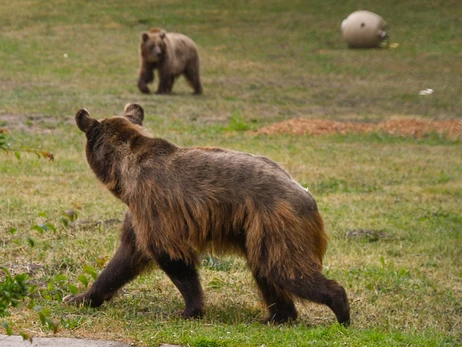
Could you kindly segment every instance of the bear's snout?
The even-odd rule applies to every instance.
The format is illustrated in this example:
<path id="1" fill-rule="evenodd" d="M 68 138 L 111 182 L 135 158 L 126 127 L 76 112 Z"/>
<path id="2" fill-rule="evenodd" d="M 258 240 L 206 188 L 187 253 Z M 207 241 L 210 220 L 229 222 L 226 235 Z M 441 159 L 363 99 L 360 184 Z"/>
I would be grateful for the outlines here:
<path id="1" fill-rule="evenodd" d="M 158 57 L 162 56 L 163 52 L 160 47 L 156 46 L 155 48 L 154 46 L 153 53 Z"/>

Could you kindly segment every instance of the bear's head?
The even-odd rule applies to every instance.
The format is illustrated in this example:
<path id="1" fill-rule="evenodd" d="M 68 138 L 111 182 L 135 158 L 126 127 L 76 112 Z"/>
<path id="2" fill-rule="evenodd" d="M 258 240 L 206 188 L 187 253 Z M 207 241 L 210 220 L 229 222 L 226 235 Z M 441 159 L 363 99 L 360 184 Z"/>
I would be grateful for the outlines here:
<path id="1" fill-rule="evenodd" d="M 139 104 L 127 104 L 124 109 L 124 116 L 116 116 L 104 119 L 100 121 L 93 118 L 86 109 L 82 109 L 77 112 L 75 116 L 77 127 L 88 136 L 93 132 L 98 132 L 102 135 L 121 133 L 130 128 L 141 126 L 144 119 L 144 110 Z"/>
<path id="2" fill-rule="evenodd" d="M 144 118 L 144 110 L 140 105 L 134 104 L 126 104 L 123 116 L 116 116 L 104 119 L 99 121 L 91 117 L 86 109 L 82 109 L 77 112 L 75 117 L 78 128 L 85 133 L 87 139 L 86 148 L 86 156 L 89 165 L 96 175 L 103 183 L 108 184 L 116 180 L 117 170 L 114 169 L 121 159 L 125 157 L 132 147 L 137 145 L 144 134 L 144 130 L 142 126 Z M 109 187 L 117 197 L 118 195 L 118 189 Z"/>
<path id="3" fill-rule="evenodd" d="M 155 63 L 160 62 L 165 55 L 166 51 L 166 41 L 165 43 L 166 36 L 166 32 L 161 29 L 156 28 L 151 30 L 148 32 L 144 32 L 141 34 L 140 51 L 142 58 L 146 61 L 151 63 Z"/>

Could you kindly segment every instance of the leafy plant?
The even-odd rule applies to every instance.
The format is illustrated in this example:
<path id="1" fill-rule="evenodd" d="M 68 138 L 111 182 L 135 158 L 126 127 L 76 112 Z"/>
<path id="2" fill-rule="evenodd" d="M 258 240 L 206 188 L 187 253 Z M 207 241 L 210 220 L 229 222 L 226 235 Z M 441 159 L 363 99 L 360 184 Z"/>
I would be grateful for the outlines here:
<path id="1" fill-rule="evenodd" d="M 6 152 L 13 152 L 17 159 L 21 159 L 21 153 L 31 153 L 36 154 L 38 158 L 42 157 L 52 161 L 54 160 L 54 155 L 50 152 L 43 150 L 35 148 L 31 148 L 26 146 L 22 146 L 18 149 L 12 148 L 9 143 L 7 137 L 8 132 L 5 128 L 0 128 L 0 149 Z"/>
<path id="2" fill-rule="evenodd" d="M 51 317 L 52 311 L 48 308 L 36 304 L 33 295 L 36 294 L 43 298 L 62 301 L 63 293 L 69 291 L 74 294 L 78 293 L 78 288 L 68 283 L 67 276 L 59 274 L 49 281 L 46 288 L 39 288 L 29 282 L 29 275 L 26 273 L 20 273 L 13 276 L 7 268 L 2 267 L 0 277 L 4 277 L 0 283 L 0 317 L 5 317 L 10 315 L 9 308 L 18 306 L 22 303 L 28 302 L 26 306 L 29 310 L 36 312 L 43 327 L 56 333 L 60 324 Z M 57 228 L 50 222 L 35 224 L 30 229 L 35 230 L 41 235 L 48 231 L 57 232 Z M 8 335 L 13 335 L 14 322 L 2 321 L 0 324 L 5 330 Z M 97 275 L 96 271 L 91 265 L 87 265 L 83 268 L 85 273 L 96 279 Z M 31 237 L 27 235 L 26 240 L 30 247 L 35 247 L 36 241 Z M 78 278 L 86 287 L 88 284 L 88 280 L 85 274 L 81 274 Z M 66 326 L 70 326 L 74 327 L 81 321 L 65 320 Z M 26 340 L 31 340 L 30 335 L 20 330 L 18 333 Z M 14 236 L 17 230 L 16 228 L 9 228 L 10 236 Z M 39 217 L 46 217 L 46 212 L 40 212 Z M 63 223 L 65 227 L 69 223 Z"/>
<path id="3" fill-rule="evenodd" d="M 0 316 L 4 317 L 10 315 L 9 307 L 17 307 L 22 302 L 29 300 L 28 308 L 34 311 L 38 314 L 41 325 L 50 330 L 54 333 L 56 333 L 58 329 L 59 323 L 52 319 L 50 310 L 39 305 L 35 305 L 32 295 L 37 292 L 37 287 L 28 282 L 29 276 L 25 273 L 21 273 L 13 276 L 7 268 L 0 268 L 3 273 L 4 278 L 0 285 Z M 0 325 L 3 327 L 8 335 L 12 335 L 14 323 L 10 322 L 2 321 Z M 31 337 L 27 334 L 23 332 L 19 332 L 23 339 L 31 340 Z"/>
<path id="4" fill-rule="evenodd" d="M 26 298 L 30 298 L 32 294 L 36 289 L 36 287 L 28 282 L 28 274 L 21 273 L 14 276 L 4 267 L 0 269 L 3 273 L 3 279 L 0 283 L 0 316 L 3 317 L 7 316 L 11 313 L 7 310 L 11 307 L 15 307 L 26 300 Z M 13 327 L 14 323 L 5 321 L 2 321 L 0 324 L 5 330 L 8 335 L 13 335 Z M 26 340 L 31 340 L 28 334 L 20 331 L 20 335 Z"/>
<path id="5" fill-rule="evenodd" d="M 59 322 L 57 322 L 50 317 L 51 311 L 48 309 L 42 307 L 38 305 L 33 307 L 34 311 L 36 311 L 39 317 L 41 324 L 48 329 L 49 329 L 55 334 L 57 333 L 59 325 Z"/>
<path id="6" fill-rule="evenodd" d="M 27 274 L 23 273 L 12 276 L 8 269 L 1 267 L 0 271 L 4 273 L 2 274 L 3 279 L 0 285 L 0 316 L 5 316 L 9 315 L 8 307 L 15 307 L 27 297 L 35 291 L 36 287 L 32 285 L 27 282 L 28 278 Z"/>

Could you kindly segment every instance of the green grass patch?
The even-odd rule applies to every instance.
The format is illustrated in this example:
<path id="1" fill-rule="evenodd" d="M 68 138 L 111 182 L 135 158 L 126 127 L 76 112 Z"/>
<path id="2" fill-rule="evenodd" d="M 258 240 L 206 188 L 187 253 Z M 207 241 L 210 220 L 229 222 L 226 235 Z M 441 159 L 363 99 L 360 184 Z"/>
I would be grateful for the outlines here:
<path id="1" fill-rule="evenodd" d="M 456 1 L 373 2 L 304 1 L 174 1 L 154 4 L 141 1 L 49 1 L 29 2 L 21 0 L 0 4 L 0 60 L 0 128 L 9 130 L 0 132 L 0 266 L 8 270 L 0 274 L 0 288 L 14 294 L 14 283 L 28 283 L 30 291 L 21 293 L 15 302 L 2 295 L 3 325 L 7 332 L 52 336 L 54 327 L 58 327 L 58 335 L 119 340 L 144 347 L 166 343 L 200 346 L 452 346 L 462 343 L 462 280 L 461 251 L 462 143 L 434 133 L 418 139 L 377 133 L 317 136 L 253 135 L 256 130 L 270 123 L 298 117 L 374 123 L 397 116 L 427 119 L 461 119 L 460 19 L 462 14 Z M 201 320 L 183 321 L 178 314 L 183 305 L 180 294 L 158 268 L 138 278 L 123 289 L 118 297 L 98 309 L 65 306 L 61 302 L 65 295 L 85 291 L 117 249 L 119 225 L 126 207 L 99 184 L 85 161 L 83 136 L 74 123 L 74 113 L 84 106 L 96 119 L 121 114 L 127 102 L 139 102 L 146 111 L 145 127 L 155 136 L 162 136 L 182 146 L 218 146 L 267 156 L 277 161 L 314 194 L 331 240 L 323 271 L 346 287 L 352 308 L 352 325 L 348 330 L 336 324 L 330 309 L 307 303 L 297 303 L 300 320 L 287 326 L 265 326 L 258 322 L 266 314 L 244 260 L 231 256 L 203 255 L 201 277 L 206 294 L 206 316 Z M 138 42 L 141 31 L 157 26 L 189 35 L 199 47 L 204 95 L 195 97 L 182 77 L 178 79 L 171 96 L 141 95 L 136 86 L 138 66 Z M 390 42 L 400 44 L 396 49 L 348 50 L 340 35 L 340 22 L 359 7 L 379 13 L 389 24 Z M 432 95 L 419 96 L 419 90 L 433 88 Z M 54 155 L 54 161 L 43 160 L 42 152 Z"/>

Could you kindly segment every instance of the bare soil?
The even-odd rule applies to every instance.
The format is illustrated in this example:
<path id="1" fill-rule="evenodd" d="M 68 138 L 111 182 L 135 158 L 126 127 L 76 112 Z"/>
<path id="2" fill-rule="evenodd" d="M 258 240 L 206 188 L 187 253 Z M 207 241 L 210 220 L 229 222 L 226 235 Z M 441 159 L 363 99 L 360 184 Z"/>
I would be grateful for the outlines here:
<path id="1" fill-rule="evenodd" d="M 419 138 L 432 133 L 440 134 L 450 139 L 462 139 L 462 120 L 437 120 L 399 119 L 392 119 L 376 123 L 343 122 L 337 121 L 317 119 L 294 118 L 287 120 L 264 127 L 258 130 L 256 134 L 263 134 L 267 135 L 276 134 L 316 135 L 358 133 L 375 132 L 401 136 L 410 136 Z"/>

